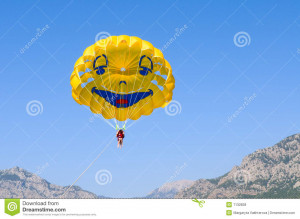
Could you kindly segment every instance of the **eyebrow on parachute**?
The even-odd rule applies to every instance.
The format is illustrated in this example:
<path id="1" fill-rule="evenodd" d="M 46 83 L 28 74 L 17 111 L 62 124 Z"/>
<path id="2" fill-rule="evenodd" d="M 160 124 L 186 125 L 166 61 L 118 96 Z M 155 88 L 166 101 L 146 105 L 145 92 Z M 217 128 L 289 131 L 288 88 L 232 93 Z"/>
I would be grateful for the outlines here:
<path id="1" fill-rule="evenodd" d="M 95 58 L 93 65 L 93 68 L 95 68 L 96 61 L 101 57 L 103 56 L 104 57 L 106 61 L 106 65 L 108 65 L 108 60 L 106 56 L 106 55 L 103 54 Z"/>

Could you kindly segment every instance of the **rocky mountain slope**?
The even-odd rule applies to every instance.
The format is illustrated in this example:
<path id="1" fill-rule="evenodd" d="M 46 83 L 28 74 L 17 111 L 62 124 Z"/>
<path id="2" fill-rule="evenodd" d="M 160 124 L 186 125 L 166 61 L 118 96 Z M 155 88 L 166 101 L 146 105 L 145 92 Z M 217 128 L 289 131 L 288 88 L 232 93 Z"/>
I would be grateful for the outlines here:
<path id="1" fill-rule="evenodd" d="M 272 147 L 258 150 L 244 158 L 240 166 L 236 166 L 229 172 L 223 176 L 213 179 L 202 179 L 198 180 L 191 186 L 180 191 L 174 198 L 300 198 L 300 134 L 296 134 L 285 139 Z"/>
<path id="2" fill-rule="evenodd" d="M 68 193 L 61 197 L 68 187 L 59 186 L 50 183 L 38 176 L 18 167 L 15 167 L 10 169 L 4 170 L 0 170 L 0 198 L 28 198 L 26 199 L 33 198 L 97 198 L 97 195 L 87 191 L 83 190 L 79 186 L 74 186 L 70 189 Z"/>
<path id="3" fill-rule="evenodd" d="M 194 181 L 188 180 L 180 180 L 178 181 L 166 183 L 162 186 L 154 190 L 145 197 L 146 198 L 174 198 L 175 195 L 180 191 L 190 186 L 194 183 Z"/>

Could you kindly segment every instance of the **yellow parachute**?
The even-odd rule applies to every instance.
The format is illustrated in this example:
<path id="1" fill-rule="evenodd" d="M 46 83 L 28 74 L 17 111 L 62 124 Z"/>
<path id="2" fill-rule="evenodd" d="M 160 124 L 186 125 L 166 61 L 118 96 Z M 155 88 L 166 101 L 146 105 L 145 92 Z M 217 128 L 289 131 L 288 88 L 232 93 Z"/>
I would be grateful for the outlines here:
<path id="1" fill-rule="evenodd" d="M 128 119 L 135 120 L 139 119 L 142 115 L 150 115 L 156 107 L 164 107 L 172 100 L 173 90 L 175 87 L 175 80 L 172 74 L 172 69 L 168 61 L 164 59 L 163 53 L 149 42 L 136 37 L 122 35 L 120 36 L 111 36 L 105 39 L 102 39 L 86 49 L 81 57 L 77 61 L 74 66 L 74 70 L 71 75 L 70 80 L 72 88 L 72 95 L 76 102 L 88 106 L 93 113 L 100 114 L 106 119 L 115 119 L 119 121 L 125 121 Z"/>

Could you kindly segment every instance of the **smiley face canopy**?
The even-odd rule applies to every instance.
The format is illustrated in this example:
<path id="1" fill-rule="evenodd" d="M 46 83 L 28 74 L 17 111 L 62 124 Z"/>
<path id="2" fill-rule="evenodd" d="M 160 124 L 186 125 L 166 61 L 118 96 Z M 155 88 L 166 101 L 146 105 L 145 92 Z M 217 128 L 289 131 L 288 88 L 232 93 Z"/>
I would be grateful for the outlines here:
<path id="1" fill-rule="evenodd" d="M 159 49 L 155 48 L 152 44 L 137 37 L 133 37 L 122 35 L 120 36 L 111 36 L 105 39 L 102 39 L 86 49 L 81 57 L 77 61 L 74 66 L 74 70 L 71 75 L 70 81 L 72 88 L 72 96 L 77 103 L 89 106 L 92 113 L 101 114 L 106 119 L 115 119 L 119 121 L 125 121 L 128 119 L 135 120 L 139 119 L 142 115 L 150 115 L 155 108 L 164 107 L 172 100 L 173 90 L 175 87 L 175 80 L 172 74 L 172 68 Z"/>

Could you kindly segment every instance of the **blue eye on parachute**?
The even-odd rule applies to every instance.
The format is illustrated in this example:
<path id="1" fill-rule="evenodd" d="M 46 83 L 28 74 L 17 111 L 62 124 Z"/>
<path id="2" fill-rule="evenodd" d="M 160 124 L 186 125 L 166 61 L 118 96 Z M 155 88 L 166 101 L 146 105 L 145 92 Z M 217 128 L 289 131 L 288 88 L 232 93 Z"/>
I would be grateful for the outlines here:
<path id="1" fill-rule="evenodd" d="M 95 71 L 96 69 L 96 73 L 99 75 L 101 75 L 105 73 L 105 71 L 104 67 L 108 67 L 106 66 L 100 66 L 94 69 Z"/>
<path id="2" fill-rule="evenodd" d="M 151 72 L 152 74 L 152 72 L 149 68 L 145 67 L 139 67 L 143 69 L 139 71 L 140 74 L 144 76 L 145 76 L 149 73 L 147 72 Z"/>

